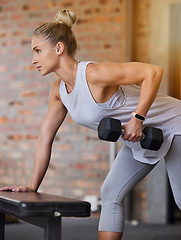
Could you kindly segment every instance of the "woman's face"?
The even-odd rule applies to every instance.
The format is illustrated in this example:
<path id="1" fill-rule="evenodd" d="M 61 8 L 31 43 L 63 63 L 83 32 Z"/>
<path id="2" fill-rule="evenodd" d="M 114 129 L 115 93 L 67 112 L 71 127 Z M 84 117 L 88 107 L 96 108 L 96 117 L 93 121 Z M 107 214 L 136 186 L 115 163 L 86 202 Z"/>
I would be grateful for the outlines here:
<path id="1" fill-rule="evenodd" d="M 59 58 L 56 49 L 56 47 L 52 47 L 48 40 L 43 39 L 43 37 L 39 36 L 33 36 L 32 41 L 32 48 L 33 56 L 32 63 L 36 66 L 38 71 L 44 76 L 52 72 L 55 72 L 59 65 Z"/>

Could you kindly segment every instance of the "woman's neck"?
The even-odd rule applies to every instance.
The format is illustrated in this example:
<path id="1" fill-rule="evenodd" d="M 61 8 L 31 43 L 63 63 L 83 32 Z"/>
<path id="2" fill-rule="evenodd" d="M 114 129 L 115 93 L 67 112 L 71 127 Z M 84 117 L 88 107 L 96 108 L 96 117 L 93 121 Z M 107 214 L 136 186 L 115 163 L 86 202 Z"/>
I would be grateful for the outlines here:
<path id="1" fill-rule="evenodd" d="M 63 80 L 66 85 L 68 93 L 72 92 L 72 91 L 74 88 L 76 79 L 77 71 L 77 64 L 78 64 L 76 60 L 72 57 L 66 56 L 64 56 L 61 60 L 58 68 L 55 73 L 59 76 L 61 80 Z"/>

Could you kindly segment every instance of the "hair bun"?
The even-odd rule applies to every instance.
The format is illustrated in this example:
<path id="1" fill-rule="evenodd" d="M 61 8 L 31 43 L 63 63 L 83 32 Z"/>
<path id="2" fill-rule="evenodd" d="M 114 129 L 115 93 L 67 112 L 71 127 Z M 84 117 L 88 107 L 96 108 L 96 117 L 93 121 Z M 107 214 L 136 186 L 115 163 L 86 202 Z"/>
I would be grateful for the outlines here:
<path id="1" fill-rule="evenodd" d="M 59 22 L 65 24 L 67 27 L 72 28 L 72 27 L 76 20 L 76 14 L 74 12 L 67 10 L 64 10 L 60 11 L 56 14 L 55 19 L 56 22 Z"/>

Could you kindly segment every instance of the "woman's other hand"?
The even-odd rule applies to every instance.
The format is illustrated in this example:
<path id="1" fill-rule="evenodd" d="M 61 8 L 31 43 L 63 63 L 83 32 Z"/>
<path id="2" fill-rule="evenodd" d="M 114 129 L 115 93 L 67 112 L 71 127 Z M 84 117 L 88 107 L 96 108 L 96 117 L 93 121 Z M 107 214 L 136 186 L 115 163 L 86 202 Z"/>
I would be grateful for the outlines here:
<path id="1" fill-rule="evenodd" d="M 8 186 L 0 188 L 0 191 L 5 191 L 20 192 L 35 192 L 32 186 L 30 185 L 28 186 L 17 185 L 13 186 Z"/>

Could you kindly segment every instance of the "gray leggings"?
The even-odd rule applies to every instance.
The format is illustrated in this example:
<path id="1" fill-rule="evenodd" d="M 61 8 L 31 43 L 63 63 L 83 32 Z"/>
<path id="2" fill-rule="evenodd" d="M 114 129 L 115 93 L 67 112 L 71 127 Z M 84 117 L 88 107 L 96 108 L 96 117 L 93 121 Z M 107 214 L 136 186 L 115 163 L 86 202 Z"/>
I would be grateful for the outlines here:
<path id="1" fill-rule="evenodd" d="M 99 231 L 118 232 L 123 232 L 124 224 L 124 199 L 133 188 L 139 182 L 154 168 L 156 164 L 153 165 L 142 163 L 134 159 L 130 148 L 124 145 L 119 152 L 109 173 L 102 186 L 101 191 L 102 208 L 101 213 L 99 225 Z M 180 144 L 181 136 L 175 136 L 170 149 L 165 158 L 166 165 L 168 174 L 173 192 L 177 204 L 181 209 L 181 148 Z M 171 164 L 171 168 L 169 167 Z"/>

